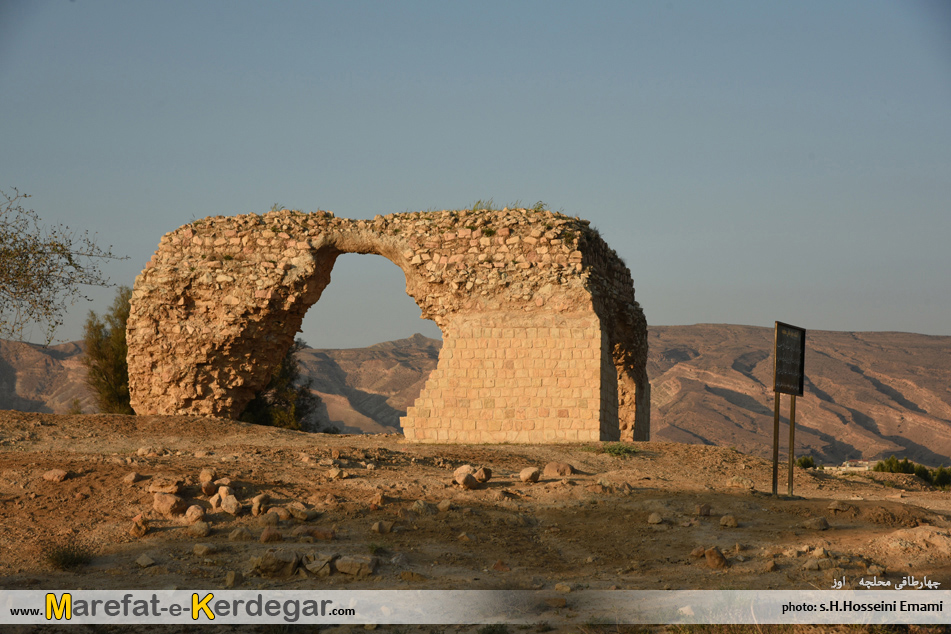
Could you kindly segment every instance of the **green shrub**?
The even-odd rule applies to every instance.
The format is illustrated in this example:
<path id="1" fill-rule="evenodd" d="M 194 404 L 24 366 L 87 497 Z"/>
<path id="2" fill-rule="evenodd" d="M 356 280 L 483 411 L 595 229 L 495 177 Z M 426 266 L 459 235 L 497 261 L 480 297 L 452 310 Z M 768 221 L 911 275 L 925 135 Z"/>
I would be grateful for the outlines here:
<path id="1" fill-rule="evenodd" d="M 796 462 L 797 466 L 803 469 L 817 468 L 813 458 L 810 456 L 801 456 Z"/>
<path id="2" fill-rule="evenodd" d="M 314 413 L 321 399 L 310 391 L 312 380 L 308 378 L 302 379 L 299 366 L 295 354 L 307 346 L 299 337 L 293 343 L 279 365 L 274 369 L 268 384 L 246 407 L 240 419 L 244 422 L 300 430 L 302 422 Z M 334 434 L 337 429 L 331 428 L 323 431 Z"/>
<path id="3" fill-rule="evenodd" d="M 44 560 L 53 567 L 59 570 L 70 570 L 84 566 L 91 562 L 94 555 L 91 549 L 79 543 L 71 541 L 59 544 L 48 544 L 42 550 L 42 555 Z"/>
<path id="4" fill-rule="evenodd" d="M 637 453 L 637 449 L 632 445 L 621 442 L 606 443 L 603 448 L 604 453 L 617 457 L 629 457 L 634 455 Z"/>

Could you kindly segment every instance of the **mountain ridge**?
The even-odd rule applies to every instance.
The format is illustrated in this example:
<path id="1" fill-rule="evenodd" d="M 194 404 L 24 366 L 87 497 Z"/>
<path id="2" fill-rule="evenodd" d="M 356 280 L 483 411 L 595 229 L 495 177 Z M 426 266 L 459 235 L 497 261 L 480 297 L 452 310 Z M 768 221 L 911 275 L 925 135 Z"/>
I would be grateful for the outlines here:
<path id="1" fill-rule="evenodd" d="M 951 463 L 951 337 L 899 332 L 848 332 L 807 330 L 805 395 L 797 400 L 796 455 L 813 455 L 818 463 L 835 464 L 847 459 L 879 459 L 894 455 L 932 466 Z M 649 327 L 648 373 L 652 384 L 652 440 L 727 446 L 760 457 L 771 456 L 774 395 L 771 388 L 773 328 L 724 324 Z M 312 390 L 322 398 L 318 421 L 349 433 L 399 433 L 399 418 L 414 401 L 437 362 L 441 341 L 416 334 L 408 338 L 351 349 L 305 349 L 298 354 L 305 373 L 313 379 Z M 94 411 L 94 400 L 82 381 L 81 346 L 77 341 L 48 347 L 0 340 L 0 408 L 65 413 L 77 399 L 85 411 Z M 786 455 L 789 397 L 782 397 L 781 454 Z"/>

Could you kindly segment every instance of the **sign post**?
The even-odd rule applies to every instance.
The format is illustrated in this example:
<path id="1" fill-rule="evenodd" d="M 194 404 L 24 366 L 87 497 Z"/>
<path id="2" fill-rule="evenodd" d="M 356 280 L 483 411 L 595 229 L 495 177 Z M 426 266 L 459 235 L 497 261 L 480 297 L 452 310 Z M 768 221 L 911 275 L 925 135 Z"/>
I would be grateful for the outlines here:
<path id="1" fill-rule="evenodd" d="M 778 472 L 779 430 L 781 394 L 785 393 L 791 396 L 789 424 L 790 428 L 788 462 L 788 495 L 793 496 L 793 472 L 795 456 L 795 428 L 796 396 L 803 396 L 804 379 L 805 329 L 776 321 L 775 325 L 774 346 L 774 388 L 775 398 L 773 436 L 773 467 L 772 492 L 775 497 L 778 491 Z"/>

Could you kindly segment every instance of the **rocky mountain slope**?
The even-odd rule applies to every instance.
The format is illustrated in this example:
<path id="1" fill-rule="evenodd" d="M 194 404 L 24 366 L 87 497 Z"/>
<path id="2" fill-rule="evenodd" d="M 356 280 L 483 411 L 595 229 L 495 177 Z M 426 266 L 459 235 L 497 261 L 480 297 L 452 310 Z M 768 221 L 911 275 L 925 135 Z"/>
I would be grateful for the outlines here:
<path id="1" fill-rule="evenodd" d="M 893 454 L 929 465 L 951 464 L 951 338 L 902 333 L 807 332 L 805 395 L 797 400 L 796 455 L 812 454 L 819 463 L 834 464 L 850 458 L 879 459 Z M 653 440 L 718 445 L 762 457 L 771 456 L 773 407 L 772 377 L 772 328 L 705 324 L 689 326 L 651 326 L 648 370 L 652 384 L 652 436 Z M 436 363 L 441 342 L 420 335 L 355 350 L 303 350 L 299 359 L 314 381 L 312 388 L 323 399 L 321 420 L 349 433 L 399 431 L 399 418 L 416 397 Z M 0 408 L 63 413 L 77 397 L 87 412 L 93 411 L 92 401 L 81 382 L 80 347 L 75 342 L 48 348 L 4 341 L 0 343 Z M 781 452 L 785 455 L 788 438 L 788 397 L 782 399 Z"/>

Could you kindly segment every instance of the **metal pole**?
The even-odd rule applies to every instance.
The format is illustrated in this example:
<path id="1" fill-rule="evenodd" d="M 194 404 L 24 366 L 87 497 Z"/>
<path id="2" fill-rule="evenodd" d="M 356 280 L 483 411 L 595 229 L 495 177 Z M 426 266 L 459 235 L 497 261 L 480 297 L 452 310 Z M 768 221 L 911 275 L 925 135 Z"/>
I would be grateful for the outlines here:
<path id="1" fill-rule="evenodd" d="M 778 492 L 778 470 L 779 440 L 778 438 L 779 432 L 780 408 L 781 392 L 775 391 L 774 414 L 773 437 L 773 461 L 772 484 L 772 492 L 773 496 L 777 496 Z"/>
<path id="2" fill-rule="evenodd" d="M 790 426 L 789 445 L 788 474 L 788 496 L 793 497 L 793 472 L 795 456 L 795 425 L 796 403 L 796 394 L 791 395 L 790 413 L 789 428 Z"/>

